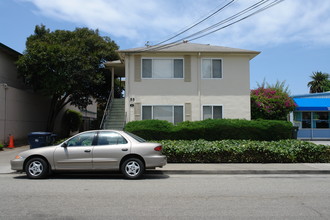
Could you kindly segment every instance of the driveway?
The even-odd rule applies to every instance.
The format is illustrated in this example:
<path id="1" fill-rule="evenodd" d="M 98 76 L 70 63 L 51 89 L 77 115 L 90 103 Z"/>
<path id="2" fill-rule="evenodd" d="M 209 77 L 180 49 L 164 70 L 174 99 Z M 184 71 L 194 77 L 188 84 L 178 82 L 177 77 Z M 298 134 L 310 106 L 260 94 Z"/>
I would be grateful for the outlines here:
<path id="1" fill-rule="evenodd" d="M 4 150 L 2 151 L 0 151 L 0 174 L 15 172 L 10 168 L 10 160 L 14 159 L 15 157 L 18 153 L 29 149 L 29 145 L 26 146 L 18 147 L 16 147 L 11 149 L 9 148 L 4 148 Z"/>

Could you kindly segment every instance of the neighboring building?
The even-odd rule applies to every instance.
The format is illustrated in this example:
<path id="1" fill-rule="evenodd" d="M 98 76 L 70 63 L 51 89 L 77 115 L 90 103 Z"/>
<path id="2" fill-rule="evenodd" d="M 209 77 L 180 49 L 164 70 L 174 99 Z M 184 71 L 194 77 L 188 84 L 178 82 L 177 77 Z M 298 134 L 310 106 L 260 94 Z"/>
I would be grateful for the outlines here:
<path id="1" fill-rule="evenodd" d="M 330 139 L 330 92 L 326 92 L 324 93 L 317 93 L 302 95 L 297 95 L 292 97 L 297 105 L 296 110 L 292 113 L 290 118 L 294 125 L 299 128 L 298 133 L 298 139 Z"/>
<path id="2" fill-rule="evenodd" d="M 0 43 L 0 143 L 8 143 L 8 135 L 13 135 L 16 143 L 19 142 L 26 142 L 28 132 L 43 130 L 46 126 L 48 110 L 45 106 L 49 106 L 50 101 L 46 98 L 31 91 L 24 86 L 23 80 L 18 78 L 17 71 L 15 63 L 21 54 L 14 50 Z"/>
<path id="3" fill-rule="evenodd" d="M 152 119 L 159 119 L 168 121 L 174 123 L 185 121 L 196 121 L 211 118 L 231 118 L 250 119 L 250 61 L 261 52 L 247 50 L 201 44 L 187 43 L 182 43 L 163 47 L 148 47 L 124 50 L 118 51 L 122 61 L 107 62 L 106 66 L 112 70 L 113 78 L 117 76 L 125 77 L 125 115 L 123 121 L 126 122 L 137 120 Z M 111 128 L 111 122 L 106 127 Z"/>
<path id="4" fill-rule="evenodd" d="M 27 143 L 27 136 L 30 132 L 41 131 L 45 131 L 50 104 L 50 99 L 34 92 L 26 87 L 21 79 L 18 78 L 17 69 L 15 63 L 21 54 L 1 43 L 0 44 L 0 143 L 8 143 L 8 139 L 9 135 L 13 135 L 15 139 L 15 143 Z M 96 102 L 92 105 L 87 107 L 86 111 L 81 111 L 85 122 L 84 128 L 87 128 L 90 121 L 96 119 Z M 61 134 L 61 125 L 62 112 L 56 120 L 56 128 L 55 133 Z M 75 108 L 72 106 L 65 106 L 63 111 L 68 108 L 73 109 Z"/>

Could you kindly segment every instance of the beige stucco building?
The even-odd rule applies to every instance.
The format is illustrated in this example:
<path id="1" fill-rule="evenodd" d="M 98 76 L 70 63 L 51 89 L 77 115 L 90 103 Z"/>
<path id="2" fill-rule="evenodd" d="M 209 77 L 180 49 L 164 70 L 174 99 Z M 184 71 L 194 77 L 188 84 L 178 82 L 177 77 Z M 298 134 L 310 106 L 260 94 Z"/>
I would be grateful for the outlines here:
<path id="1" fill-rule="evenodd" d="M 108 68 L 112 69 L 114 75 L 118 74 L 125 75 L 125 118 L 126 122 L 137 120 L 150 119 L 156 119 L 167 120 L 174 123 L 185 121 L 195 121 L 210 118 L 231 118 L 250 119 L 250 72 L 249 61 L 260 53 L 259 52 L 247 50 L 201 44 L 187 43 L 182 43 L 174 45 L 138 48 L 118 51 L 121 58 L 121 62 L 122 66 L 116 62 L 111 62 L 107 63 Z"/>

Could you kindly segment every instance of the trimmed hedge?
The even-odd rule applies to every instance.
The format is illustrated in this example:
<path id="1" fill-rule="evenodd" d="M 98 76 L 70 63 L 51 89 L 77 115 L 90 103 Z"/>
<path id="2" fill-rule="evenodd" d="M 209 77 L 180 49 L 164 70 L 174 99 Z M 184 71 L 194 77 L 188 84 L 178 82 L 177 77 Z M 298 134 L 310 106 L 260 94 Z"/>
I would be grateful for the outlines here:
<path id="1" fill-rule="evenodd" d="M 231 140 L 214 141 L 198 140 L 189 141 L 189 140 L 164 140 L 156 142 L 163 144 L 163 153 L 167 156 L 168 162 L 173 163 L 313 163 L 317 162 L 322 163 L 330 163 L 330 146 L 322 145 L 318 145 L 313 143 L 296 140 L 266 141 Z"/>
<path id="2" fill-rule="evenodd" d="M 252 121 L 240 119 L 208 119 L 203 121 L 195 121 L 193 122 L 187 121 L 174 125 L 170 122 L 159 120 L 151 120 L 135 121 L 127 123 L 125 130 L 135 134 L 147 140 L 196 140 L 200 139 L 209 140 L 223 140 L 227 139 L 246 140 L 264 140 L 268 141 L 286 139 L 292 139 L 292 131 L 293 127 L 291 123 L 286 121 L 266 120 L 252 120 Z"/>

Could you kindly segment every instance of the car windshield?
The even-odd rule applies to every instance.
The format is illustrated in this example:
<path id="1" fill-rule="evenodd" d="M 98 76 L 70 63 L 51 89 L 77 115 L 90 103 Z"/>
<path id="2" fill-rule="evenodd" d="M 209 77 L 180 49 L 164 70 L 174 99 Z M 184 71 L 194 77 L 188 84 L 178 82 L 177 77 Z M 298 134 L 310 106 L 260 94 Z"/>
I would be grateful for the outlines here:
<path id="1" fill-rule="evenodd" d="M 124 132 L 133 138 L 137 141 L 141 143 L 142 143 L 147 141 L 142 138 L 136 135 L 129 132 Z"/>

